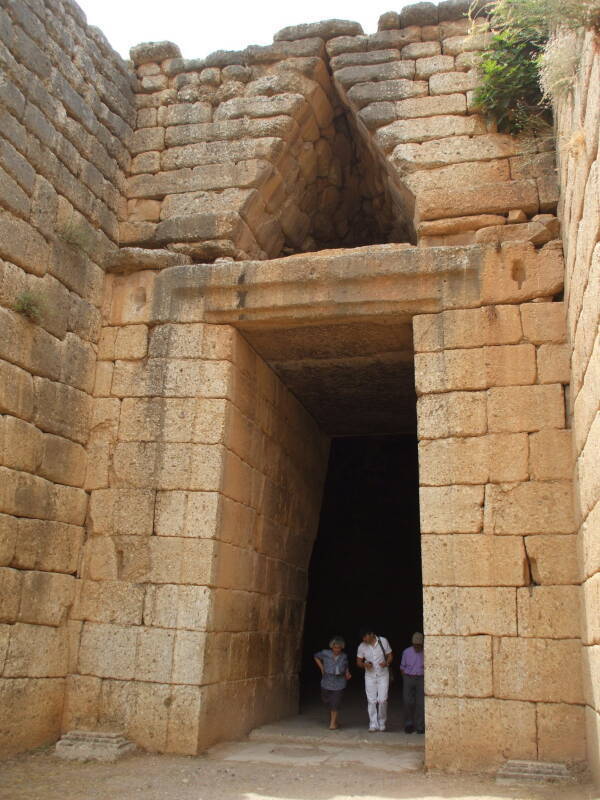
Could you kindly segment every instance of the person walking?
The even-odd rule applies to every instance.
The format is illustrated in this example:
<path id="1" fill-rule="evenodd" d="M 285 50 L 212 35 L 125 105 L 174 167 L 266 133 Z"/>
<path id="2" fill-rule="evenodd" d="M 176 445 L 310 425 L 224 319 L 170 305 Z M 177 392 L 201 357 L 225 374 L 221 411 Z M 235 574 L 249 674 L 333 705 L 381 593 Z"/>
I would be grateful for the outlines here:
<path id="1" fill-rule="evenodd" d="M 357 666 L 365 671 L 365 690 L 367 698 L 369 721 L 369 731 L 386 731 L 387 703 L 390 677 L 389 668 L 394 656 L 389 643 L 385 637 L 377 635 L 371 628 L 363 630 L 362 641 L 357 650 Z"/>
<path id="2" fill-rule="evenodd" d="M 346 684 L 351 678 L 347 654 L 343 652 L 346 643 L 343 638 L 335 635 L 329 643 L 329 649 L 322 650 L 314 654 L 313 658 L 322 675 L 321 684 L 321 697 L 330 712 L 329 730 L 334 730 L 338 728 L 338 714 Z"/>
<path id="3" fill-rule="evenodd" d="M 405 733 L 412 733 L 416 730 L 417 734 L 423 734 L 425 730 L 424 711 L 424 655 L 423 648 L 424 638 L 422 632 L 415 632 L 412 637 L 412 645 L 404 650 L 401 657 L 400 670 L 403 677 L 403 699 L 405 718 Z"/>

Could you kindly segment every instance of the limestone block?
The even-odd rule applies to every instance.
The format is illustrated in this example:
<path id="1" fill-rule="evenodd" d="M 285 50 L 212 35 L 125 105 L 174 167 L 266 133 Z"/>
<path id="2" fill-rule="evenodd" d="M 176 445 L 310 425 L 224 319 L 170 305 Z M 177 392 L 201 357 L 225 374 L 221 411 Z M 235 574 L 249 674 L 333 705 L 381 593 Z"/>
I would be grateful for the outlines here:
<path id="1" fill-rule="evenodd" d="M 537 361 L 538 379 L 540 383 L 555 383 L 570 384 L 570 370 L 571 354 L 569 345 L 565 344 L 547 343 L 549 344 L 542 344 L 537 350 Z"/>
<path id="2" fill-rule="evenodd" d="M 118 581 L 104 581 L 82 580 L 77 582 L 75 600 L 71 614 L 72 619 L 78 620 L 126 625 L 141 625 L 144 599 L 144 586 L 128 584 Z"/>
<path id="3" fill-rule="evenodd" d="M 488 482 L 496 482 L 526 480 L 528 476 L 528 443 L 526 434 L 512 434 L 500 435 L 490 434 L 486 436 L 439 439 L 419 442 L 419 470 L 420 484 L 425 485 L 480 484 Z"/>
<path id="4" fill-rule="evenodd" d="M 41 430 L 71 439 L 79 443 L 83 444 L 87 441 L 91 408 L 91 398 L 85 393 L 64 384 L 37 377 L 33 379 L 36 404 L 34 419 L 35 423 Z"/>
<path id="5" fill-rule="evenodd" d="M 538 431 L 545 428 L 564 428 L 565 421 L 563 393 L 561 384 L 497 387 L 490 388 L 488 392 L 488 430 L 493 431 Z"/>
<path id="6" fill-rule="evenodd" d="M 330 59 L 330 66 L 333 71 L 349 66 L 378 64 L 396 61 L 400 59 L 400 51 L 392 48 L 390 49 L 376 50 L 368 52 L 353 52 L 343 53 Z M 405 57 L 409 59 L 414 58 L 408 55 Z"/>
<path id="7" fill-rule="evenodd" d="M 114 371 L 114 367 L 113 363 L 103 362 L 98 362 L 96 365 L 96 370 L 93 394 L 95 398 L 105 397 L 111 393 L 112 380 Z"/>
<path id="8" fill-rule="evenodd" d="M 460 92 L 463 93 L 477 88 L 480 82 L 480 78 L 477 70 L 472 70 L 468 72 L 440 72 L 432 75 L 429 79 L 429 91 L 431 95 L 447 94 Z"/>
<path id="9" fill-rule="evenodd" d="M 579 583 L 579 567 L 577 557 L 576 537 L 569 535 L 550 535 L 527 536 L 524 541 L 532 577 L 536 584 L 544 585 L 573 584 Z"/>
<path id="10" fill-rule="evenodd" d="M 259 186 L 274 172 L 271 162 L 260 159 L 242 160 L 235 164 L 223 164 L 205 165 L 191 169 L 187 168 L 178 170 L 133 176 L 127 180 L 126 195 L 130 198 L 142 197 L 159 199 L 168 194 L 183 192 L 215 190 L 238 187 L 243 188 Z"/>
<path id="11" fill-rule="evenodd" d="M 85 478 L 86 468 L 86 452 L 82 446 L 62 437 L 46 433 L 41 441 L 42 447 L 41 462 L 38 472 L 40 476 L 55 482 L 77 487 L 82 486 Z"/>
<path id="12" fill-rule="evenodd" d="M 418 168 L 425 169 L 442 167 L 454 163 L 483 161 L 491 159 L 502 159 L 516 154 L 523 145 L 516 142 L 513 138 L 505 134 L 487 133 L 476 137 L 462 136 L 446 137 L 421 143 L 410 143 L 398 145 L 393 152 L 392 161 L 395 167 L 402 172 L 408 172 Z M 427 99 L 428 103 L 433 106 L 433 101 L 437 100 L 444 105 L 450 97 L 465 97 L 461 94 L 440 95 Z M 425 103 L 425 97 L 420 101 Z M 456 212 L 453 216 L 459 216 Z"/>
<path id="13" fill-rule="evenodd" d="M 214 544 L 211 540 L 153 536 L 151 537 L 119 537 L 116 544 L 121 562 L 119 566 L 119 577 L 124 581 L 175 584 L 207 585 L 211 582 L 214 556 Z"/>
<path id="14" fill-rule="evenodd" d="M 333 38 L 344 36 L 359 36 L 363 34 L 363 30 L 359 23 L 343 20 L 332 19 L 318 22 L 295 25 L 286 27 L 277 32 L 273 38 L 274 42 L 281 42 L 285 43 L 293 41 L 318 37 L 326 41 Z"/>
<path id="15" fill-rule="evenodd" d="M 515 344 L 521 340 L 522 334 L 518 307 L 498 305 L 498 306 L 450 311 L 446 311 L 436 315 L 419 315 L 413 318 L 413 330 L 415 351 L 419 352 L 437 350 L 510 344 Z"/>
<path id="16" fill-rule="evenodd" d="M 485 347 L 484 354 L 487 383 L 491 387 L 515 385 L 520 386 L 534 383 L 536 376 L 536 354 L 534 346 L 530 344 L 520 344 L 512 346 L 501 346 Z"/>
<path id="17" fill-rule="evenodd" d="M 42 519 L 51 517 L 54 505 L 53 486 L 47 481 L 36 476 L 0 467 L 0 511 L 17 516 L 24 516 L 28 514 Z"/>
<path id="18" fill-rule="evenodd" d="M 82 527 L 50 521 L 21 518 L 14 522 L 14 529 L 18 538 L 11 563 L 19 569 L 36 570 L 47 572 L 75 573 L 78 568 L 84 534 Z"/>
<path id="19" fill-rule="evenodd" d="M 477 534 L 463 534 L 441 535 L 422 535 L 423 584 L 442 586 L 524 586 L 529 578 L 526 572 L 524 545 L 521 537 L 506 537 L 484 536 Z"/>
<path id="20" fill-rule="evenodd" d="M 578 622 L 580 615 L 580 591 L 578 586 L 531 586 L 517 590 L 517 613 L 520 636 L 544 638 L 578 638 L 580 634 Z"/>
<path id="21" fill-rule="evenodd" d="M 161 166 L 163 170 L 175 170 L 203 165 L 218 164 L 257 159 L 274 160 L 283 153 L 283 141 L 277 137 L 263 137 L 256 139 L 248 139 L 212 142 L 202 142 L 181 147 L 170 147 L 161 155 Z M 273 116 L 272 112 L 267 116 Z"/>
<path id="22" fill-rule="evenodd" d="M 242 547 L 250 547 L 254 539 L 257 514 L 256 510 L 225 497 L 221 497 L 218 537 L 224 541 L 230 542 Z"/>
<path id="23" fill-rule="evenodd" d="M 573 459 L 572 452 L 572 435 L 570 430 L 549 428 L 530 434 L 529 439 L 530 452 L 529 457 L 529 464 L 531 477 L 536 480 L 570 479 L 572 472 Z"/>
<path id="24" fill-rule="evenodd" d="M 464 95 L 460 94 L 451 94 L 442 96 L 410 98 L 396 102 L 378 102 L 372 103 L 362 108 L 359 113 L 360 118 L 368 128 L 372 130 L 399 120 L 412 119 L 424 117 L 432 117 L 440 115 L 456 115 L 465 114 L 466 106 Z"/>
<path id="25" fill-rule="evenodd" d="M 458 135 L 475 135 L 485 133 L 485 124 L 480 116 L 448 115 L 443 116 L 429 116 L 416 119 L 399 120 L 379 129 L 375 136 L 375 142 L 386 152 L 391 152 L 398 145 L 410 142 L 424 142 L 428 140 L 434 140 L 445 134 L 449 136 Z M 504 179 L 508 179 L 508 170 Z"/>
<path id="26" fill-rule="evenodd" d="M 111 489 L 94 490 L 91 494 L 88 516 L 88 529 L 91 534 L 108 534 L 117 533 L 127 535 L 152 535 L 155 501 L 155 492 L 150 489 Z"/>
<path id="27" fill-rule="evenodd" d="M 415 81 L 404 79 L 357 84 L 347 91 L 347 95 L 352 104 L 359 109 L 371 103 L 386 101 L 398 101 L 413 97 L 422 97 L 428 94 L 428 84 L 424 81 Z"/>
<path id="28" fill-rule="evenodd" d="M 193 397 L 200 395 L 209 398 L 229 397 L 233 369 L 229 362 L 166 358 L 152 358 L 145 361 L 116 361 L 112 384 L 112 395 L 124 397 L 134 397 L 138 396 Z"/>
<path id="29" fill-rule="evenodd" d="M 536 706 L 537 716 L 538 742 L 538 759 L 549 762 L 580 761 L 585 760 L 585 740 L 582 734 L 585 728 L 585 709 L 581 706 L 562 704 L 551 704 L 541 703 Z"/>
<path id="30" fill-rule="evenodd" d="M 417 415 L 418 435 L 419 439 L 435 439 L 453 436 L 474 436 L 485 433 L 487 429 L 486 404 L 486 392 L 449 392 L 444 394 L 422 395 L 417 402 Z"/>
<path id="31" fill-rule="evenodd" d="M 0 702 L 5 709 L 12 709 L 10 721 L 5 720 L 0 735 L 0 747 L 6 756 L 15 755 L 26 750 L 56 741 L 60 734 L 65 682 L 63 678 L 44 678 L 40 679 L 18 678 L 0 680 Z"/>
<path id="32" fill-rule="evenodd" d="M 2 463 L 11 469 L 37 473 L 42 460 L 43 444 L 43 434 L 34 426 L 15 417 L 3 416 L 0 420 L 0 452 L 2 456 Z"/>
<path id="33" fill-rule="evenodd" d="M 49 246 L 43 237 L 32 227 L 24 221 L 7 214 L 0 214 L 0 257 L 23 268 L 26 272 L 40 276 L 45 274 L 48 267 L 50 252 Z"/>
<path id="34" fill-rule="evenodd" d="M 54 516 L 58 522 L 62 522 L 74 525 L 83 525 L 86 514 L 88 496 L 84 490 L 76 487 L 63 486 L 59 484 L 54 484 L 53 491 Z"/>
<path id="35" fill-rule="evenodd" d="M 503 763 L 506 758 L 537 759 L 536 711 L 533 703 L 509 701 L 494 699 L 466 699 L 429 697 L 426 702 L 426 715 L 428 722 L 428 734 L 426 738 L 426 763 L 430 769 L 463 770 L 491 770 Z"/>
<path id="36" fill-rule="evenodd" d="M 356 84 L 414 78 L 415 72 L 415 62 L 410 60 L 398 60 L 375 64 L 366 64 L 342 67 L 336 70 L 334 74 L 335 80 L 345 89 Z"/>
<path id="37" fill-rule="evenodd" d="M 426 80 L 437 73 L 452 72 L 455 68 L 455 61 L 452 55 L 434 55 L 434 56 L 423 58 L 417 58 L 415 66 L 415 78 L 418 80 Z"/>
<path id="38" fill-rule="evenodd" d="M 167 106 L 163 106 L 158 109 L 158 115 L 157 119 L 158 123 L 166 128 L 178 125 L 185 125 L 211 122 L 212 118 L 212 107 L 210 103 L 201 101 L 192 103 L 177 103 Z"/>
<path id="39" fill-rule="evenodd" d="M 490 34 L 486 33 L 470 33 L 472 34 L 461 36 L 450 36 L 443 39 L 442 44 L 443 52 L 452 56 L 456 56 L 465 52 L 486 50 L 489 45 Z"/>
<path id="40" fill-rule="evenodd" d="M 491 636 L 452 637 L 448 636 L 427 636 L 425 643 L 425 656 L 428 666 L 425 680 L 427 696 L 488 697 L 492 695 L 492 659 Z"/>
<path id="41" fill-rule="evenodd" d="M 230 589 L 215 589 L 213 593 L 209 625 L 211 630 L 241 631 L 256 630 L 259 624 L 259 595 Z"/>
<path id="42" fill-rule="evenodd" d="M 141 153 L 133 158 L 130 169 L 131 174 L 138 174 L 155 173 L 160 171 L 160 167 L 161 155 L 159 151 L 151 151 Z M 152 213 L 156 208 L 156 201 L 130 201 L 133 205 L 128 206 L 129 213 L 127 218 L 131 221 L 158 221 L 157 213 Z"/>
<path id="43" fill-rule="evenodd" d="M 363 52 L 368 50 L 368 36 L 344 36 L 336 37 L 327 41 L 326 46 L 326 51 L 331 58 L 345 53 L 356 52 Z"/>
<path id="44" fill-rule="evenodd" d="M 484 349 L 473 349 L 471 350 L 447 350 L 431 353 L 416 353 L 415 358 L 415 382 L 417 395 L 440 392 L 486 389 L 487 383 L 484 362 Z"/>
<path id="45" fill-rule="evenodd" d="M 175 638 L 175 631 L 156 628 L 143 627 L 139 629 L 136 657 L 135 672 L 136 679 L 158 683 L 168 683 L 171 679 Z"/>
<path id="46" fill-rule="evenodd" d="M 424 608 L 424 631 L 426 636 L 449 635 L 467 636 L 486 634 L 498 637 L 502 636 L 515 637 L 517 633 L 516 604 L 516 589 L 505 587 L 432 587 L 423 588 Z"/>
<path id="47" fill-rule="evenodd" d="M 154 397 L 150 398 L 123 398 L 119 429 L 119 441 L 156 441 L 189 442 L 193 439 L 194 420 L 197 406 L 199 402 L 193 398 L 168 398 Z"/>
<path id="48" fill-rule="evenodd" d="M 13 517 L 5 514 L 0 514 L 0 566 L 8 566 L 12 561 L 14 554 L 17 535 L 17 526 Z"/>
<path id="49" fill-rule="evenodd" d="M 489 533 L 518 535 L 531 534 L 559 533 L 568 534 L 574 532 L 574 526 L 572 506 L 572 489 L 569 482 L 530 482 L 515 484 L 494 484 L 486 487 L 484 530 Z"/>
<path id="50" fill-rule="evenodd" d="M 529 214 L 538 213 L 538 197 L 535 183 L 531 181 L 506 181 L 495 184 L 484 184 L 473 187 L 448 187 L 442 192 L 427 189 L 417 200 L 417 221 L 423 220 L 488 213 L 504 213 L 510 208 L 519 207 Z"/>
<path id="51" fill-rule="evenodd" d="M 494 695 L 500 698 L 515 699 L 539 702 L 562 702 L 572 704 L 582 703 L 582 682 L 580 665 L 581 651 L 579 642 L 574 639 L 546 639 L 511 637 L 495 639 L 493 643 L 494 683 Z"/>
<path id="52" fill-rule="evenodd" d="M 565 305 L 561 301 L 551 303 L 528 303 L 520 306 L 524 337 L 538 346 L 547 342 L 560 343 L 566 341 L 566 326 Z"/>
<path id="53" fill-rule="evenodd" d="M 18 616 L 21 594 L 23 573 L 17 570 L 4 567 L 0 569 L 0 622 L 7 623 L 14 623 Z"/>
<path id="54" fill-rule="evenodd" d="M 34 407 L 33 402 L 33 383 L 32 376 L 24 370 L 4 361 L 0 361 L 0 412 L 14 415 L 23 419 L 31 419 Z"/>
<path id="55" fill-rule="evenodd" d="M 135 659 L 138 633 L 138 627 L 127 627 L 111 624 L 101 624 L 87 621 L 83 626 L 78 661 L 78 670 L 81 675 L 93 675 L 97 677 L 112 678 L 123 680 L 131 680 L 134 676 Z"/>
<path id="56" fill-rule="evenodd" d="M 11 627 L 9 644 L 4 667 L 4 676 L 12 678 L 29 677 L 64 677 L 67 671 L 68 651 L 65 627 L 58 628 L 41 625 L 32 625 L 17 623 Z"/>
<path id="57" fill-rule="evenodd" d="M 206 631 L 209 623 L 209 615 L 213 598 L 213 590 L 205 586 L 190 586 L 165 584 L 160 586 L 147 586 L 144 607 L 144 624 L 154 627 L 175 628 L 179 630 Z"/>
<path id="58" fill-rule="evenodd" d="M 581 632 L 581 639 L 584 644 L 600 644 L 600 615 L 598 611 L 600 607 L 600 572 L 596 572 L 594 575 L 582 583 L 581 590 L 582 617 Z"/>
<path id="59" fill-rule="evenodd" d="M 114 359 L 130 360 L 145 358 L 147 352 L 148 332 L 147 325 L 127 325 L 118 329 L 116 334 L 114 348 Z"/>
<path id="60" fill-rule="evenodd" d="M 483 521 L 484 486 L 464 486 L 419 487 L 420 505 L 421 533 L 477 533 L 482 529 Z"/>
<path id="61" fill-rule="evenodd" d="M 175 642 L 173 652 L 173 663 L 172 680 L 176 683 L 192 685 L 202 685 L 205 662 L 205 653 L 207 634 L 195 631 L 177 630 L 175 637 Z"/>
<path id="62" fill-rule="evenodd" d="M 215 492 L 158 492 L 155 513 L 155 533 L 160 536 L 179 536 L 195 538 L 214 538 L 217 534 L 219 515 L 219 504 L 220 496 Z"/>
<path id="63" fill-rule="evenodd" d="M 219 445 L 142 442 L 128 442 L 116 444 L 113 463 L 114 481 L 118 488 L 155 488 L 168 490 L 179 489 L 193 489 L 203 491 L 217 491 L 220 487 L 225 454 Z"/>
<path id="64" fill-rule="evenodd" d="M 74 599 L 75 579 L 69 575 L 35 571 L 30 571 L 23 574 L 22 589 L 22 597 L 18 617 L 19 621 L 28 623 L 58 627 L 65 622 Z"/>
<path id="65" fill-rule="evenodd" d="M 136 155 L 148 151 L 160 151 L 164 149 L 164 137 L 165 131 L 163 127 L 140 128 L 134 132 L 130 146 L 132 155 Z"/>
<path id="66" fill-rule="evenodd" d="M 600 520 L 600 501 L 594 507 L 587 516 L 580 529 L 580 539 L 579 546 L 581 554 L 581 559 L 582 577 L 589 577 L 595 573 L 600 567 L 600 543 L 596 534 L 599 518 Z"/>
<path id="67" fill-rule="evenodd" d="M 600 675 L 600 645 L 583 647 L 582 651 L 582 655 L 584 682 L 584 694 L 586 703 L 593 708 L 598 708 L 600 705 L 600 683 L 597 676 Z"/>
<path id="68" fill-rule="evenodd" d="M 369 50 L 374 50 L 393 47 L 400 49 L 406 45 L 421 40 L 421 31 L 419 27 L 415 25 L 411 25 L 400 30 L 388 30 L 380 31 L 367 37 Z"/>
<path id="69" fill-rule="evenodd" d="M 177 686 L 172 688 L 169 696 L 171 701 L 168 720 L 166 752 L 187 755 L 196 755 L 198 751 L 201 700 L 200 689 L 192 686 Z"/>
<path id="70" fill-rule="evenodd" d="M 151 356 L 159 357 L 184 358 L 198 358 L 232 360 L 233 329 L 229 326 L 199 324 L 175 325 L 167 324 L 156 326 L 152 332 L 149 351 Z"/>

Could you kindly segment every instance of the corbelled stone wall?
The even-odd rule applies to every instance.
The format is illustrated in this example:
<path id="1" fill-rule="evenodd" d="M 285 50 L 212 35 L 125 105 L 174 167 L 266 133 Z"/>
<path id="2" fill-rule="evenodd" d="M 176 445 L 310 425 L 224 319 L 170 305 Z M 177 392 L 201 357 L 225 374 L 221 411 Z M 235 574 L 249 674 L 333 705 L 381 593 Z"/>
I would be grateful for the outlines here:
<path id="1" fill-rule="evenodd" d="M 137 128 L 133 140 L 132 176 L 128 182 L 128 218 L 120 227 L 123 245 L 168 247 L 203 262 L 222 257 L 261 259 L 322 248 L 420 240 L 424 245 L 529 239 L 540 245 L 559 235 L 554 213 L 558 197 L 551 140 L 519 140 L 501 133 L 474 108 L 477 54 L 486 44 L 486 35 L 469 33 L 465 2 L 409 7 L 401 14 L 384 14 L 377 33 L 366 36 L 356 22 L 334 21 L 288 27 L 276 34 L 274 45 L 235 52 L 216 52 L 203 59 L 183 60 L 172 43 L 142 45 L 131 51 L 139 80 Z"/>
<path id="2" fill-rule="evenodd" d="M 68 0 L 29 1 L 4 2 L 0 11 L 0 417 L 0 703 L 0 751 L 11 753 L 57 739 L 60 729 L 66 675 L 74 669 L 80 623 L 68 619 L 74 596 L 86 515 L 86 450 L 95 376 L 96 344 L 100 333 L 104 253 L 116 249 L 118 212 L 130 159 L 128 145 L 136 115 L 131 75 L 99 31 L 87 26 L 81 10 Z M 18 312 L 29 307 L 33 317 Z"/>
<path id="3" fill-rule="evenodd" d="M 589 764 L 600 784 L 600 412 L 600 333 L 600 158 L 598 150 L 600 125 L 600 62 L 598 33 L 589 31 L 580 35 L 581 61 L 572 93 L 557 103 L 555 109 L 561 190 L 560 214 L 565 252 L 565 303 L 567 311 L 567 332 L 571 353 L 571 387 L 568 399 L 568 411 L 573 428 L 574 470 L 577 520 L 579 533 L 580 576 L 582 584 L 582 633 L 584 680 Z"/>
<path id="4" fill-rule="evenodd" d="M 184 322 L 174 308 L 172 322 L 157 323 L 152 288 L 157 272 L 109 277 L 106 289 L 107 323 L 101 334 L 92 433 L 100 438 L 87 483 L 91 491 L 87 538 L 72 617 L 83 625 L 78 657 L 69 681 L 63 729 L 117 727 L 146 749 L 193 754 L 212 742 L 237 736 L 264 719 L 294 711 L 297 700 L 297 661 L 302 631 L 308 561 L 317 526 L 329 442 L 302 407 L 232 326 L 202 324 L 201 306 Z M 148 289 L 143 301 L 138 288 L 144 278 Z"/>

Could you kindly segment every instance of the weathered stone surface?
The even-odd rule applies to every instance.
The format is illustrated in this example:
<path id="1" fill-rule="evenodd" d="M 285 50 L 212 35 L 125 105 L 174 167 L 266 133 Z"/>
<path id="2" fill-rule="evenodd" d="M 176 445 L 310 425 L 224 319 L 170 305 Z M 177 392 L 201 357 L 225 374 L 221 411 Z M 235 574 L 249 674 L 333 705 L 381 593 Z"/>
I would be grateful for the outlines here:
<path id="1" fill-rule="evenodd" d="M 572 465 L 573 461 L 572 450 L 571 431 L 549 428 L 531 434 L 529 438 L 530 456 L 529 454 L 530 474 L 533 479 L 540 480 L 569 479 L 572 474 Z"/>
<path id="2" fill-rule="evenodd" d="M 427 714 L 429 734 L 426 741 L 426 762 L 433 768 L 475 770 L 497 766 L 507 757 L 536 759 L 537 755 L 537 736 L 535 707 L 533 703 L 479 698 L 440 698 L 427 698 Z"/>
<path id="3" fill-rule="evenodd" d="M 181 53 L 178 46 L 168 41 L 162 42 L 152 42 L 140 44 L 130 49 L 130 58 L 137 67 L 147 63 L 158 62 L 173 58 L 181 58 Z"/>
<path id="4" fill-rule="evenodd" d="M 581 578 L 577 558 L 577 551 L 575 535 L 550 535 L 525 536 L 525 544 L 532 578 L 536 584 L 543 585 L 577 584 Z"/>
<path id="5" fill-rule="evenodd" d="M 488 425 L 490 431 L 538 431 L 544 428 L 564 428 L 564 403 L 562 387 L 558 384 L 547 385 L 498 387 L 493 387 L 489 390 L 488 399 Z"/>
<path id="6" fill-rule="evenodd" d="M 400 101 L 409 98 L 426 96 L 428 89 L 428 84 L 423 81 L 415 81 L 403 79 L 357 84 L 347 91 L 348 97 L 355 106 L 359 109 L 371 103 L 386 101 Z"/>
<path id="7" fill-rule="evenodd" d="M 527 588 L 519 589 L 517 593 L 517 611 L 520 636 L 529 637 L 565 639 L 570 638 L 578 638 L 579 632 L 573 628 L 572 620 L 580 616 L 580 607 L 579 586 L 532 586 Z"/>
<path id="8" fill-rule="evenodd" d="M 443 312 L 438 315 L 422 315 L 414 317 L 413 324 L 415 350 L 419 352 L 428 351 L 438 351 L 444 349 L 479 347 L 486 345 L 497 345 L 516 344 L 523 337 L 518 307 L 497 305 L 492 308 L 469 309 Z"/>
<path id="9" fill-rule="evenodd" d="M 0 736 L 0 745 L 2 752 L 9 756 L 29 749 L 56 741 L 60 734 L 65 682 L 63 678 L 17 678 L 0 681 L 0 701 L 4 709 L 13 709 L 9 723 L 3 726 Z"/>
<path id="10" fill-rule="evenodd" d="M 452 163 L 472 162 L 505 157 L 515 154 L 522 146 L 514 138 L 503 134 L 484 134 L 475 137 L 459 136 L 443 138 L 421 143 L 413 143 L 398 145 L 394 150 L 392 159 L 395 166 L 403 172 L 421 168 L 432 168 L 445 166 Z M 439 97 L 440 104 L 445 104 L 449 97 L 456 97 L 455 93 Z M 431 99 L 427 102 L 433 103 Z"/>
<path id="11" fill-rule="evenodd" d="M 543 702 L 561 702 L 573 704 L 582 703 L 582 683 L 580 669 L 564 670 L 565 663 L 577 663 L 579 643 L 573 639 L 558 640 L 531 638 L 512 637 L 495 639 L 493 643 L 494 673 L 494 696 L 504 698 Z"/>
<path id="12" fill-rule="evenodd" d="M 474 436 L 423 441 L 419 442 L 419 465 L 420 481 L 422 485 L 480 484 L 488 482 L 500 482 L 526 480 L 528 475 L 528 444 L 526 434 L 490 434 L 486 436 Z"/>
<path id="13" fill-rule="evenodd" d="M 133 271 L 149 269 L 161 269 L 182 264 L 190 263 L 190 259 L 184 255 L 166 250 L 137 248 L 128 248 L 124 247 L 114 252 L 105 263 L 106 268 L 108 272 L 120 272 L 125 273 Z"/>
<path id="14" fill-rule="evenodd" d="M 361 25 L 355 22 L 344 20 L 333 19 L 323 21 L 291 26 L 282 29 L 274 35 L 274 42 L 284 41 L 285 42 L 317 37 L 327 40 L 342 36 L 355 36 L 362 35 L 363 31 Z"/>
<path id="15" fill-rule="evenodd" d="M 492 485 L 486 487 L 485 521 L 484 526 L 487 533 L 520 535 L 527 534 L 542 534 L 549 533 L 568 534 L 574 532 L 574 526 L 572 506 L 572 489 L 569 482 L 532 482 Z"/>
<path id="16" fill-rule="evenodd" d="M 566 760 L 579 762 L 585 760 L 585 746 L 581 732 L 585 727 L 585 712 L 584 707 L 564 704 L 551 704 L 541 703 L 537 705 L 538 751 L 540 760 L 551 762 L 562 762 Z"/>
<path id="17" fill-rule="evenodd" d="M 388 152 L 394 149 L 397 145 L 408 142 L 421 142 L 438 139 L 442 133 L 448 136 L 461 135 L 474 135 L 484 133 L 485 127 L 482 118 L 475 116 L 432 116 L 419 119 L 401 120 L 379 129 L 374 139 L 384 151 Z"/>
<path id="18" fill-rule="evenodd" d="M 419 439 L 435 439 L 453 436 L 473 436 L 485 433 L 487 429 L 486 404 L 486 396 L 484 392 L 449 392 L 444 394 L 422 395 L 417 402 L 417 418 Z"/>
<path id="19" fill-rule="evenodd" d="M 478 534 L 453 534 L 449 535 L 423 535 L 421 543 L 423 556 L 423 586 L 524 586 L 528 578 L 522 538 L 515 536 L 507 537 L 485 536 Z M 519 616 L 519 632 L 521 636 L 521 616 Z M 522 592 L 528 592 L 530 589 L 520 589 L 518 595 Z M 576 587 L 564 587 L 570 589 Z"/>
<path id="20" fill-rule="evenodd" d="M 442 587 L 432 586 L 423 588 L 424 608 L 424 629 L 430 635 L 449 635 L 466 636 L 488 634 L 497 637 L 516 637 L 517 629 L 515 588 L 493 587 Z M 503 643 L 512 639 L 497 639 Z M 496 697 L 504 695 L 496 693 Z"/>
<path id="21" fill-rule="evenodd" d="M 420 487 L 420 505 L 421 533 L 476 533 L 483 529 L 483 512 L 484 486 L 465 486 L 453 485 L 440 487 Z"/>
<path id="22" fill-rule="evenodd" d="M 491 637 L 487 636 L 452 637 L 448 636 L 427 636 L 425 644 L 425 657 L 429 665 L 427 670 L 426 691 L 429 696 L 441 697 L 445 696 L 456 697 L 488 697 L 492 695 L 492 676 Z"/>
<path id="23" fill-rule="evenodd" d="M 413 61 L 398 61 L 400 60 L 370 65 L 363 65 L 349 66 L 337 69 L 334 75 L 336 81 L 345 89 L 354 85 L 370 82 L 388 81 L 402 79 L 412 79 L 416 73 Z"/>
<path id="24" fill-rule="evenodd" d="M 438 9 L 436 4 L 431 2 L 421 2 L 404 6 L 400 13 L 400 27 L 404 28 L 413 25 L 417 26 L 436 25 L 438 22 Z"/>
<path id="25" fill-rule="evenodd" d="M 506 212 L 510 208 L 518 207 L 530 214 L 537 213 L 539 206 L 539 201 L 535 183 L 531 181 L 507 181 L 495 184 L 483 184 L 479 186 L 463 188 L 449 187 L 442 191 L 433 189 L 424 191 L 417 199 L 417 220 L 424 220 L 455 216 Z"/>

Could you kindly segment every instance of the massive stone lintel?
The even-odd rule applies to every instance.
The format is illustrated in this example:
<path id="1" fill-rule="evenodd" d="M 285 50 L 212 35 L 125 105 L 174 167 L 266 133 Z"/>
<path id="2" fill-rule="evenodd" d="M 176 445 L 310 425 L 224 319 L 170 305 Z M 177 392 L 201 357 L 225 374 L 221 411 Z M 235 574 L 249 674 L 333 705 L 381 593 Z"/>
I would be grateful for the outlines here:
<path id="1" fill-rule="evenodd" d="M 551 243 L 537 251 L 530 243 L 516 242 L 499 247 L 474 245 L 459 247 L 417 248 L 401 244 L 380 245 L 354 249 L 325 251 L 266 261 L 226 262 L 209 265 L 187 265 L 164 270 L 146 288 L 148 322 L 162 322 L 174 319 L 232 324 L 242 328 L 285 320 L 296 324 L 308 324 L 330 318 L 340 321 L 390 315 L 410 317 L 419 314 L 459 308 L 471 308 L 500 303 L 512 303 L 553 296 L 562 290 L 563 260 L 559 243 Z M 117 322 L 127 322 L 128 296 L 121 295 Z"/>

